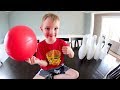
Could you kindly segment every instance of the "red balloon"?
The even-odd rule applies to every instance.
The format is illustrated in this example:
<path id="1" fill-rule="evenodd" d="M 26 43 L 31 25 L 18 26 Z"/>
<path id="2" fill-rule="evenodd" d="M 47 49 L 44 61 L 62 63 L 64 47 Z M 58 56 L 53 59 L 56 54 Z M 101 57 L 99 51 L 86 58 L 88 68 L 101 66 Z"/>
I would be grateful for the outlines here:
<path id="1" fill-rule="evenodd" d="M 24 61 L 29 58 L 33 56 L 36 51 L 37 47 L 37 41 L 35 33 L 32 31 L 32 29 L 26 26 L 16 26 L 12 28 L 11 28 L 7 33 L 4 40 L 5 48 L 7 54 L 13 59 L 17 61 Z"/>

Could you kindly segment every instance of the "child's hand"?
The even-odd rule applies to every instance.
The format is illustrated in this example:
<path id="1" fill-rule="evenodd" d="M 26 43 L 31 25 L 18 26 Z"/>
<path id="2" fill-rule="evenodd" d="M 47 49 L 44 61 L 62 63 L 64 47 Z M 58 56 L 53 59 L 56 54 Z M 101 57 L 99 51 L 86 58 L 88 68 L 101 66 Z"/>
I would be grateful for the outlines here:
<path id="1" fill-rule="evenodd" d="M 73 58 L 74 57 L 74 53 L 71 47 L 69 46 L 63 46 L 62 49 L 63 54 L 65 54 L 69 56 L 69 58 Z"/>
<path id="2" fill-rule="evenodd" d="M 32 65 L 36 64 L 35 60 L 36 61 L 35 59 L 37 58 L 34 56 L 32 56 L 32 57 L 26 60 L 26 62 L 27 62 Z"/>
<path id="3" fill-rule="evenodd" d="M 62 49 L 63 54 L 65 54 L 69 56 L 69 58 L 73 58 L 74 57 L 74 53 L 71 47 L 69 46 L 63 46 Z"/>
<path id="4" fill-rule="evenodd" d="M 40 60 L 34 56 L 33 56 L 27 60 L 25 61 L 32 65 L 37 64 L 41 66 L 47 66 L 49 64 L 44 60 Z"/>
<path id="5" fill-rule="evenodd" d="M 67 55 L 71 53 L 72 52 L 72 48 L 71 50 L 70 46 L 63 46 L 62 49 L 63 54 L 66 54 Z"/>

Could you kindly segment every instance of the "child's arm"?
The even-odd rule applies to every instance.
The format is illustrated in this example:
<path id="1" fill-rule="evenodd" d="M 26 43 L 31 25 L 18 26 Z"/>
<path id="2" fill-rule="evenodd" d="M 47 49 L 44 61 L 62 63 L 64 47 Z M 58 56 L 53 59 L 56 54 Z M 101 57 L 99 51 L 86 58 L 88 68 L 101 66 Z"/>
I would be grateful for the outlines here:
<path id="1" fill-rule="evenodd" d="M 44 60 L 40 60 L 34 56 L 31 57 L 33 58 L 29 58 L 29 59 L 25 61 L 32 65 L 35 64 L 37 64 L 41 66 L 47 66 L 49 64 Z"/>
<path id="2" fill-rule="evenodd" d="M 73 58 L 74 57 L 74 53 L 71 47 L 69 46 L 63 46 L 62 49 L 63 54 L 65 54 L 69 56 L 69 58 Z"/>

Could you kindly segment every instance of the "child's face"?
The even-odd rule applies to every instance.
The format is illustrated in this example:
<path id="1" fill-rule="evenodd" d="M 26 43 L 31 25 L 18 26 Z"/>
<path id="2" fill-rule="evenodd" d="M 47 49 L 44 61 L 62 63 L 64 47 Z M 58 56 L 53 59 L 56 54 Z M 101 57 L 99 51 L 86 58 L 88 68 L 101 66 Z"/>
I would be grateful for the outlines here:
<path id="1" fill-rule="evenodd" d="M 42 32 L 43 30 L 44 36 L 47 38 L 45 39 L 52 40 L 56 39 L 56 37 L 58 33 L 60 25 L 60 20 L 59 22 L 58 20 L 54 22 L 50 19 L 52 18 L 47 18 L 42 24 L 41 28 Z"/>

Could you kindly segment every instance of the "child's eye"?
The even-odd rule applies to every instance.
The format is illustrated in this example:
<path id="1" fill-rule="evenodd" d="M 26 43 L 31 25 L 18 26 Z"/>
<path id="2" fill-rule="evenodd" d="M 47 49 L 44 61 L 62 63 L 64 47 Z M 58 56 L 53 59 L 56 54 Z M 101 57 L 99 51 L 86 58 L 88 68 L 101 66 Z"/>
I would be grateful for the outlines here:
<path id="1" fill-rule="evenodd" d="M 59 29 L 57 28 L 53 29 L 55 30 Z"/>
<path id="2" fill-rule="evenodd" d="M 46 30 L 50 30 L 50 28 L 45 28 Z"/>

